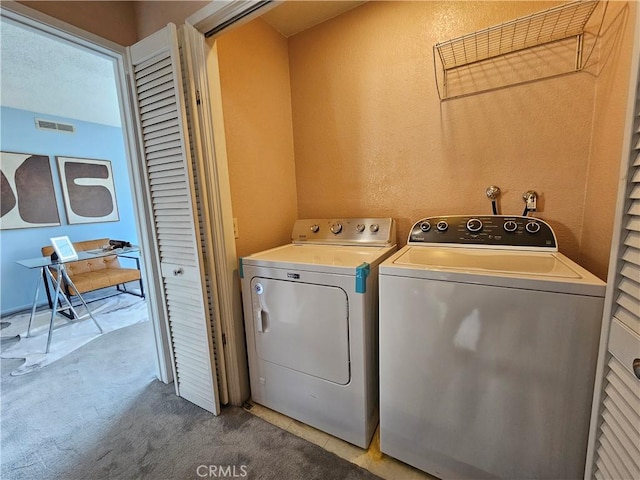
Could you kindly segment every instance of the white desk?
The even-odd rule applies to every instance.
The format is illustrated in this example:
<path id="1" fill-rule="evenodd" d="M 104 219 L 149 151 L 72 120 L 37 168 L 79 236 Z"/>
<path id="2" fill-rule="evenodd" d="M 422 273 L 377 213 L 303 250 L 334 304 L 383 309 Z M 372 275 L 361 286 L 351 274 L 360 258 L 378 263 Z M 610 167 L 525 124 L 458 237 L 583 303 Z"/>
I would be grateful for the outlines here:
<path id="1" fill-rule="evenodd" d="M 69 310 L 73 313 L 73 318 L 67 318 L 69 324 L 90 317 L 102 334 L 102 328 L 93 315 L 91 310 L 67 273 L 65 265 L 72 262 L 108 256 L 139 252 L 139 247 L 133 246 L 106 251 L 100 250 L 82 251 L 78 252 L 78 259 L 66 262 L 53 261 L 48 257 L 39 257 L 17 261 L 17 263 L 27 268 L 39 271 L 34 293 L 33 302 L 27 333 L 29 338 L 37 305 L 37 301 L 40 290 L 40 284 L 41 278 L 45 283 L 48 277 L 55 289 L 51 310 L 46 349 L 45 353 L 49 353 L 55 317 L 58 312 Z M 62 288 L 63 279 L 67 285 L 73 287 L 83 306 L 87 309 L 87 314 L 81 317 L 77 313 L 69 298 Z M 55 269 L 56 274 L 54 276 L 51 266 Z M 64 301 L 65 307 L 59 300 Z"/>

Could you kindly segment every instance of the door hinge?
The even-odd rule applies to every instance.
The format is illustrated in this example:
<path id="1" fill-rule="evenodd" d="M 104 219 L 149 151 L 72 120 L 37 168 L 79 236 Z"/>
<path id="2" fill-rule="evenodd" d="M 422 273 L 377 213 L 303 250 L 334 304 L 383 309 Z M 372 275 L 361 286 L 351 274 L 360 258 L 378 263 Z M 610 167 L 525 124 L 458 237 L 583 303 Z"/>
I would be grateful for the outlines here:
<path id="1" fill-rule="evenodd" d="M 199 90 L 196 90 L 196 104 L 198 105 L 202 104 L 201 103 L 200 93 Z"/>
<path id="2" fill-rule="evenodd" d="M 226 335 L 225 333 L 222 333 L 222 343 L 224 347 L 227 344 Z"/>

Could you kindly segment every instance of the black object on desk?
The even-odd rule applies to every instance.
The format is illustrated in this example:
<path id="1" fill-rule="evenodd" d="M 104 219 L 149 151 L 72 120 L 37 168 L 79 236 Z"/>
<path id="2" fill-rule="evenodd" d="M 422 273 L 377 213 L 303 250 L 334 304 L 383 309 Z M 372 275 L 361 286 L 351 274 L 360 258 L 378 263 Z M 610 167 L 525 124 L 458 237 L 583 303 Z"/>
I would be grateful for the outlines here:
<path id="1" fill-rule="evenodd" d="M 130 242 L 119 240 L 109 240 L 109 244 L 112 248 L 113 249 L 121 248 L 130 247 L 132 246 Z"/>

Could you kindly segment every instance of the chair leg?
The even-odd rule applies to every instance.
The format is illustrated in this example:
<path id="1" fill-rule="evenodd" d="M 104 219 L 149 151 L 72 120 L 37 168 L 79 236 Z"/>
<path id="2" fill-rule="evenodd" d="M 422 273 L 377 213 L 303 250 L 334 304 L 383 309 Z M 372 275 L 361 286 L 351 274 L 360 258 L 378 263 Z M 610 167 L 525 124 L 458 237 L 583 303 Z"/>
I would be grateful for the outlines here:
<path id="1" fill-rule="evenodd" d="M 128 291 L 125 283 L 116 286 L 116 287 L 119 292 L 126 293 L 143 298 L 145 298 L 144 290 L 143 288 L 142 279 L 139 279 L 140 290 L 140 294 L 137 294 L 131 291 Z"/>

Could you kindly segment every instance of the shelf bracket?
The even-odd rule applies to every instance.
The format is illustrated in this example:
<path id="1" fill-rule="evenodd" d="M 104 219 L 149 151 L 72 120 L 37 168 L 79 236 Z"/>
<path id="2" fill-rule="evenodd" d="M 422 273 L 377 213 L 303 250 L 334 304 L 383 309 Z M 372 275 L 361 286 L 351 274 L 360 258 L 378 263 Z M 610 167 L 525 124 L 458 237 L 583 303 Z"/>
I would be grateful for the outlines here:
<path id="1" fill-rule="evenodd" d="M 583 65 L 582 64 L 582 57 L 584 41 L 584 33 L 582 33 L 576 36 L 576 61 L 575 70 L 578 71 L 582 70 Z"/>

